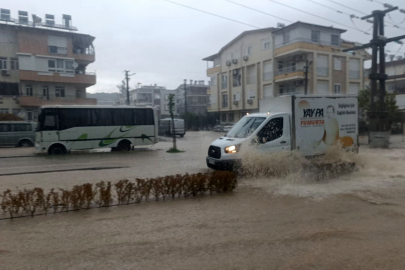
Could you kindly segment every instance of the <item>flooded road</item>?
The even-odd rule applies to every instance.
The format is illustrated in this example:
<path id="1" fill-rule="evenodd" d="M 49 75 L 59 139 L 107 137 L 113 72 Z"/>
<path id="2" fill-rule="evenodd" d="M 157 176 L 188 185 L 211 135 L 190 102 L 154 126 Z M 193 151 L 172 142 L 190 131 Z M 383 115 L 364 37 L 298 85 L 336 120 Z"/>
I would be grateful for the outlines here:
<path id="1" fill-rule="evenodd" d="M 198 197 L 156 202 L 152 201 L 140 204 L 12 220 L 0 221 L 0 269 L 276 269 L 401 269 L 405 262 L 405 165 L 405 150 L 400 147 L 388 150 L 370 149 L 362 147 L 359 155 L 351 156 L 337 152 L 325 158 L 334 159 L 352 159 L 358 163 L 356 172 L 316 181 L 306 171 L 290 169 L 301 165 L 294 158 L 279 156 L 256 162 L 263 166 L 278 166 L 274 175 L 241 178 L 237 189 L 230 194 L 205 195 Z M 126 168 L 89 171 L 76 171 L 0 176 L 0 189 L 20 187 L 67 187 L 78 183 L 139 177 L 144 178 L 178 173 L 206 171 L 205 158 L 209 143 L 221 134 L 205 132 L 187 134 L 184 140 L 179 140 L 179 148 L 187 152 L 178 154 L 168 154 L 164 151 L 171 146 L 171 142 L 161 142 L 150 149 L 140 150 L 130 153 L 115 153 L 79 154 L 56 158 L 40 157 L 30 158 L 0 159 L 1 173 L 27 172 L 46 168 L 50 170 L 79 167 L 121 166 Z"/>

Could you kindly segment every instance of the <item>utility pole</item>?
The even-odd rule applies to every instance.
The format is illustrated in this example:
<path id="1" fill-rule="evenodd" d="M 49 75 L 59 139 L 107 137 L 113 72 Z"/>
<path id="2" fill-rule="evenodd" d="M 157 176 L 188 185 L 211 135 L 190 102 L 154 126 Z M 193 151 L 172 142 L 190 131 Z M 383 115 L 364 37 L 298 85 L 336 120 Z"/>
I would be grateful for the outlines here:
<path id="1" fill-rule="evenodd" d="M 184 79 L 184 90 L 185 94 L 184 92 L 185 98 L 185 114 L 186 116 L 188 112 L 187 105 L 187 79 Z"/>
<path id="2" fill-rule="evenodd" d="M 368 113 L 370 122 L 370 147 L 375 148 L 389 148 L 389 128 L 387 125 L 387 113 L 385 103 L 385 83 L 387 76 L 385 73 L 385 46 L 387 43 L 397 41 L 405 38 L 405 35 L 399 36 L 392 38 L 386 38 L 384 35 L 384 18 L 387 13 L 398 9 L 398 7 L 392 7 L 385 10 L 374 10 L 371 15 L 368 15 L 361 18 L 363 20 L 373 18 L 373 37 L 370 43 L 342 50 L 344 52 L 358 50 L 372 47 L 372 63 L 371 72 L 369 76 L 371 88 L 370 93 L 370 112 Z M 379 66 L 377 62 L 378 51 L 379 49 Z M 376 102 L 379 102 L 379 110 L 377 110 Z M 377 81 L 379 81 L 379 93 L 378 93 L 378 88 Z"/>
<path id="3" fill-rule="evenodd" d="M 130 105 L 129 90 L 129 82 L 130 78 L 129 77 L 136 74 L 136 73 L 131 74 L 129 75 L 130 70 L 129 72 L 129 70 L 125 70 L 125 73 L 126 87 L 127 100 L 126 104 L 129 105 Z"/>

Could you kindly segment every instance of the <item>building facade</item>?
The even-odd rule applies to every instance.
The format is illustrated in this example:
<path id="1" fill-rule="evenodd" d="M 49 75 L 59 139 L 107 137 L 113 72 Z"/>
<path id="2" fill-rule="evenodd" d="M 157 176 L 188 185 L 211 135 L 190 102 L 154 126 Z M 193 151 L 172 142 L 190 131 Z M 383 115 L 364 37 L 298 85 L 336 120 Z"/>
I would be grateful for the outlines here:
<path id="1" fill-rule="evenodd" d="M 155 85 L 146 86 L 142 86 L 136 89 L 130 90 L 130 104 L 137 106 L 150 106 L 155 108 L 158 114 L 159 118 L 165 118 L 170 116 L 168 104 L 169 102 L 168 98 L 169 94 L 176 94 L 175 90 L 171 90 L 165 89 L 167 88 L 163 86 L 159 86 Z M 176 116 L 177 114 L 175 109 Z"/>
<path id="2" fill-rule="evenodd" d="M 341 35 L 345 30 L 300 22 L 296 22 L 288 26 L 280 28 L 266 28 L 244 32 L 222 48 L 218 53 L 203 59 L 212 63 L 206 72 L 210 79 L 208 112 L 220 112 L 221 124 L 232 123 L 237 121 L 247 113 L 259 112 L 259 100 L 281 95 L 305 94 L 305 80 L 307 84 L 307 94 L 311 95 L 316 94 L 357 94 L 359 89 L 363 89 L 363 62 L 368 56 L 365 51 L 358 51 L 354 54 L 345 53 L 340 50 L 356 45 L 342 39 Z M 308 65 L 308 78 L 306 79 L 304 69 Z"/>
<path id="3" fill-rule="evenodd" d="M 64 31 L 66 30 L 76 30 L 65 19 L 65 25 L 57 25 L 47 22 L 43 24 L 39 23 L 34 24 L 28 20 L 22 21 L 3 16 L 0 22 L 0 67 L 1 71 L 0 78 L 0 113 L 11 113 L 21 116 L 26 120 L 33 121 L 37 119 L 39 108 L 46 105 L 96 105 L 96 99 L 86 98 L 86 88 L 96 83 L 96 74 L 87 72 L 87 66 L 95 61 L 93 42 L 95 38 L 88 35 Z"/>
<path id="4" fill-rule="evenodd" d="M 176 89 L 176 93 L 177 101 L 176 100 L 177 108 L 177 113 L 180 115 L 185 114 L 186 110 L 186 93 L 187 95 L 187 113 L 192 113 L 198 115 L 204 115 L 207 113 L 208 99 L 208 92 L 209 86 L 205 84 L 203 80 L 196 81 L 190 80 L 190 84 L 182 84 Z"/>

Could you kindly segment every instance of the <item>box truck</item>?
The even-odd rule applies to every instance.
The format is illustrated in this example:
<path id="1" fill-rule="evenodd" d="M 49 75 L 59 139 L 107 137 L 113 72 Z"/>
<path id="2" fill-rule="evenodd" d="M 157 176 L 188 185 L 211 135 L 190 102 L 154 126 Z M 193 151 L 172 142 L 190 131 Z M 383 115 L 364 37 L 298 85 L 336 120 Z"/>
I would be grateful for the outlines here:
<path id="1" fill-rule="evenodd" d="M 259 104 L 260 113 L 248 114 L 240 119 L 228 133 L 213 142 L 209 147 L 206 160 L 207 166 L 214 169 L 223 170 L 233 169 L 235 165 L 240 163 L 241 159 L 240 151 L 256 151 L 269 154 L 279 151 L 298 151 L 308 158 L 324 154 L 328 148 L 338 143 L 348 150 L 358 151 L 358 101 L 357 96 L 349 95 L 333 95 L 323 96 L 293 95 L 291 96 L 283 96 L 261 100 Z"/>

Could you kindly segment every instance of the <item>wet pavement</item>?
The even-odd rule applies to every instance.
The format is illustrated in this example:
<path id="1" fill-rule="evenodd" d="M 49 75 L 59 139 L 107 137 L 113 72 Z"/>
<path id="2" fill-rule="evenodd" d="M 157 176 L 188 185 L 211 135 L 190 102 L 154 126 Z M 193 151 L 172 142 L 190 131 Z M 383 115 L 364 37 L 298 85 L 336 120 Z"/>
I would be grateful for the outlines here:
<path id="1" fill-rule="evenodd" d="M 289 173 L 282 176 L 274 176 L 240 179 L 239 186 L 232 194 L 219 194 L 156 202 L 152 201 L 139 204 L 4 221 L 0 221 L 0 269 L 349 269 L 401 269 L 405 262 L 405 195 L 405 150 L 401 141 L 394 138 L 397 147 L 388 150 L 361 148 L 359 155 L 352 156 L 336 153 L 330 159 L 355 159 L 359 168 L 352 173 L 316 182 L 302 172 Z M 102 167 L 107 169 L 11 175 L 0 176 L 0 189 L 20 187 L 67 187 L 79 183 L 128 178 L 142 178 L 189 172 L 206 171 L 205 158 L 209 143 L 222 134 L 206 132 L 191 132 L 178 142 L 179 148 L 187 152 L 176 154 L 169 154 L 164 151 L 171 147 L 171 142 L 162 142 L 152 147 L 128 153 L 85 153 L 56 157 L 47 156 L 0 159 L 0 174 L 81 168 Z M 286 157 L 285 163 L 270 159 L 266 163 L 284 169 L 283 164 L 294 162 Z M 125 168 L 108 170 L 109 166 L 120 166 Z"/>

